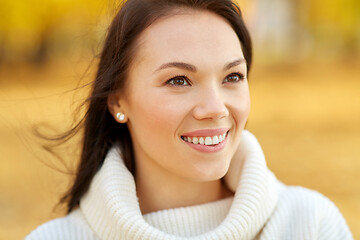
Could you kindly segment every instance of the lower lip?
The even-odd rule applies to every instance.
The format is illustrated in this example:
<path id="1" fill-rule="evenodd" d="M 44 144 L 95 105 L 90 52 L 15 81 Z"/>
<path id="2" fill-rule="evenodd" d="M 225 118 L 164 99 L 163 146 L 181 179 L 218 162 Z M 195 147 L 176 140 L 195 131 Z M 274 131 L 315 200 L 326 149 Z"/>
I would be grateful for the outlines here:
<path id="1" fill-rule="evenodd" d="M 227 141 L 227 137 L 229 136 L 226 136 L 226 137 L 223 141 L 218 144 L 214 145 L 207 145 L 195 144 L 184 141 L 187 145 L 196 150 L 201 152 L 208 153 L 212 153 L 220 151 L 225 148 L 226 143 Z"/>

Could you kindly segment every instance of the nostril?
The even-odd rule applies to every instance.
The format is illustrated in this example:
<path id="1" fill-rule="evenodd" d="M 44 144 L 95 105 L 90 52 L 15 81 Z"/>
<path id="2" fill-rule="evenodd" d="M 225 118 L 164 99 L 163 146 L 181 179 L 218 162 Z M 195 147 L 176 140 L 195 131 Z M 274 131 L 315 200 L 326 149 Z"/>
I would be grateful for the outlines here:
<path id="1" fill-rule="evenodd" d="M 227 117 L 229 115 L 229 111 L 224 101 L 218 98 L 214 98 L 210 99 L 208 98 L 205 100 L 199 101 L 193 111 L 193 116 L 197 119 L 201 120 L 202 119 L 219 119 Z"/>
<path id="2" fill-rule="evenodd" d="M 218 120 L 216 119 L 221 119 L 225 118 L 229 116 L 229 112 L 227 108 L 225 106 L 221 107 L 211 106 L 213 107 L 199 107 L 195 109 L 194 108 L 193 114 L 194 118 L 199 119 L 197 120 L 208 119 L 213 119 Z"/>

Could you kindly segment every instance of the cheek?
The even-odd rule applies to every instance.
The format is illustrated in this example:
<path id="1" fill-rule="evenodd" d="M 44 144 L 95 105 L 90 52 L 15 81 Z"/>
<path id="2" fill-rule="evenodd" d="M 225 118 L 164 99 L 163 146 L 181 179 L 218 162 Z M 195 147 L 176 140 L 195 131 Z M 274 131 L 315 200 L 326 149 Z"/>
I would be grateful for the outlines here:
<path id="1" fill-rule="evenodd" d="M 178 101 L 173 101 L 156 90 L 152 91 L 148 90 L 141 93 L 139 91 L 136 92 L 140 93 L 131 100 L 131 105 L 129 105 L 130 112 L 129 113 L 129 121 L 134 131 L 137 132 L 146 139 L 156 139 L 161 140 L 158 138 L 164 137 L 168 141 L 170 136 L 175 136 L 176 130 L 181 121 L 184 110 Z"/>
<path id="2" fill-rule="evenodd" d="M 244 119 L 245 117 L 245 121 L 246 121 L 249 115 L 250 111 L 251 104 L 250 101 L 250 97 L 248 93 L 247 96 L 243 101 L 241 105 L 241 110 L 243 117 Z"/>
<path id="3" fill-rule="evenodd" d="M 230 105 L 232 109 L 234 119 L 239 127 L 243 127 L 245 124 L 248 118 L 250 111 L 250 96 L 248 87 L 246 86 L 234 96 L 233 95 L 231 99 L 228 100 L 232 103 Z"/>

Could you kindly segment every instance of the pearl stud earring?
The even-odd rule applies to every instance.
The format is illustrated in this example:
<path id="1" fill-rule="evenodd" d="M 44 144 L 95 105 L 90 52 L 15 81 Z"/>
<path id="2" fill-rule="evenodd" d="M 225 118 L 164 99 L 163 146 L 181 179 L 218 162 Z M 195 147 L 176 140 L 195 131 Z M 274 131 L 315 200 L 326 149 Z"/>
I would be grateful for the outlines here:
<path id="1" fill-rule="evenodd" d="M 123 121 L 125 119 L 125 115 L 122 113 L 118 112 L 116 115 L 116 116 L 119 121 Z"/>

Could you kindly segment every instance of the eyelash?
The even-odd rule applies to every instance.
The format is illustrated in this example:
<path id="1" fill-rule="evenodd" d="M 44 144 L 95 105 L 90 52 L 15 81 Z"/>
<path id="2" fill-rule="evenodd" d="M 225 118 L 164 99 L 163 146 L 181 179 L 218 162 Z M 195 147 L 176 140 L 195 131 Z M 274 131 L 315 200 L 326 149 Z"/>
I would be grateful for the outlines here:
<path id="1" fill-rule="evenodd" d="M 230 76 L 235 75 L 240 78 L 238 79 L 240 80 L 234 81 L 236 82 L 232 82 L 230 83 L 235 83 L 243 81 L 245 78 L 244 74 L 243 74 L 239 72 L 235 72 L 230 74 L 225 78 L 225 79 L 229 77 Z"/>
<path id="2" fill-rule="evenodd" d="M 177 75 L 166 81 L 166 85 L 169 85 L 174 87 L 178 87 L 191 86 L 191 83 L 189 79 L 186 75 Z M 234 72 L 234 73 L 229 74 L 224 80 L 230 76 L 237 75 L 235 76 L 239 77 L 239 80 L 232 82 L 225 82 L 230 84 L 239 82 L 245 79 L 245 77 L 242 73 L 238 72 Z M 184 79 L 187 83 L 187 85 L 177 85 L 173 83 L 170 82 L 172 82 L 178 78 L 180 79 Z"/>
<path id="3" fill-rule="evenodd" d="M 166 80 L 166 85 L 168 85 L 176 87 L 181 87 L 190 85 L 191 87 L 191 84 L 189 78 L 185 75 L 177 75 L 173 77 L 167 81 Z M 184 79 L 187 83 L 189 85 L 177 85 L 173 83 L 170 83 L 173 81 L 177 79 L 177 78 L 182 79 Z"/>

